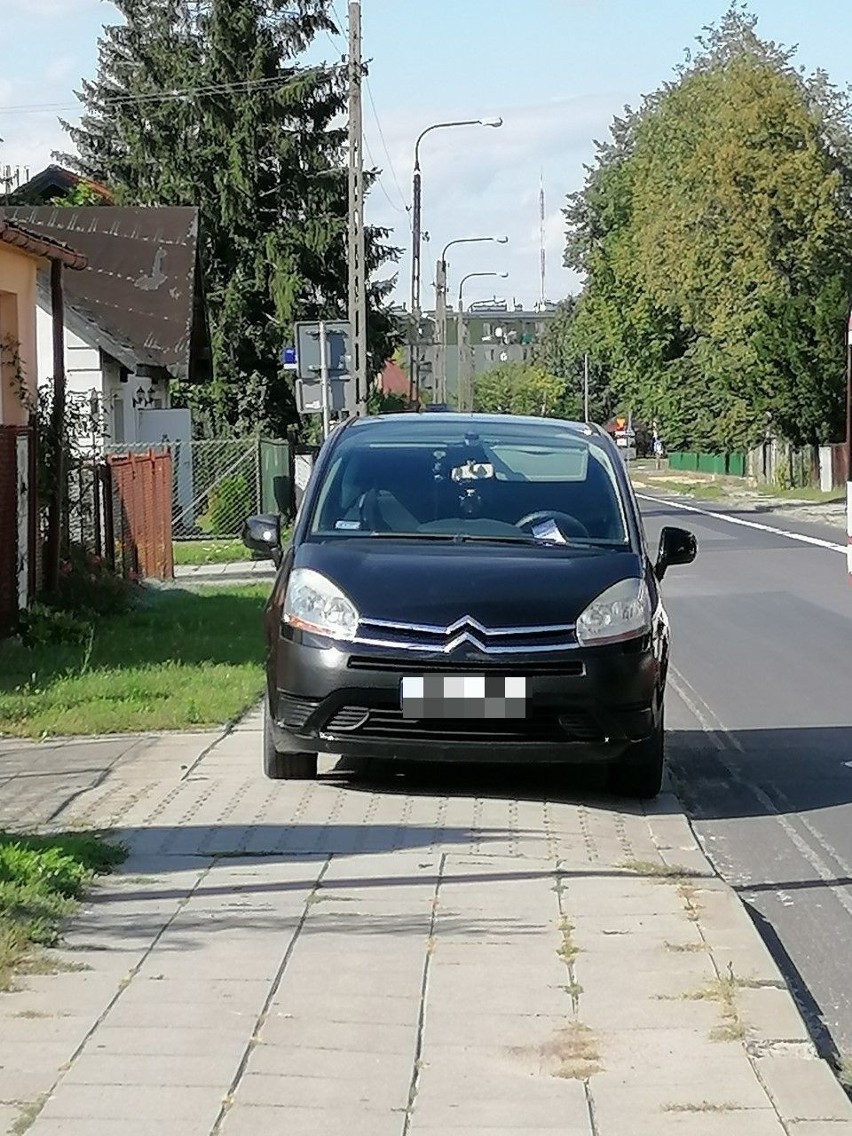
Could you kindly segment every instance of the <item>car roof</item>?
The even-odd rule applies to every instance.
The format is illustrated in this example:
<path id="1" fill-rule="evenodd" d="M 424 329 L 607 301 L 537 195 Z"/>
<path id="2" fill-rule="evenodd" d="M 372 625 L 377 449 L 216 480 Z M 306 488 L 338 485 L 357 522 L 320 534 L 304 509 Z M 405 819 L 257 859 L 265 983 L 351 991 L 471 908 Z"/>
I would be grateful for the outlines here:
<path id="1" fill-rule="evenodd" d="M 405 413 L 372 416 L 350 419 L 346 424 L 347 431 L 378 431 L 392 424 L 397 439 L 402 435 L 414 438 L 422 430 L 432 434 L 439 423 L 449 422 L 483 427 L 512 426 L 562 428 L 566 434 L 584 438 L 593 437 L 608 441 L 609 437 L 600 426 L 589 423 L 546 417 L 497 414 L 445 412 L 437 414 Z"/>

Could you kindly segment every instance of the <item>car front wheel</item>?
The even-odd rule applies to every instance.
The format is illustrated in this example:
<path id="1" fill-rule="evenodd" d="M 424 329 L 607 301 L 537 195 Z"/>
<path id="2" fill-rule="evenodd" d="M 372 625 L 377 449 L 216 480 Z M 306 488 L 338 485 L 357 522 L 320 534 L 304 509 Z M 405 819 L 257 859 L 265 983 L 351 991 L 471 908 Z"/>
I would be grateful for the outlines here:
<path id="1" fill-rule="evenodd" d="M 662 714 L 659 724 L 652 735 L 648 738 L 633 744 L 621 760 L 609 769 L 609 787 L 613 793 L 619 796 L 642 799 L 652 799 L 658 795 L 662 786 L 665 763 L 665 732 Z"/>
<path id="2" fill-rule="evenodd" d="M 316 753 L 282 753 L 275 748 L 270 709 L 267 696 L 264 709 L 263 750 L 264 771 L 266 776 L 273 780 L 314 780 L 317 776 L 318 757 Z"/>

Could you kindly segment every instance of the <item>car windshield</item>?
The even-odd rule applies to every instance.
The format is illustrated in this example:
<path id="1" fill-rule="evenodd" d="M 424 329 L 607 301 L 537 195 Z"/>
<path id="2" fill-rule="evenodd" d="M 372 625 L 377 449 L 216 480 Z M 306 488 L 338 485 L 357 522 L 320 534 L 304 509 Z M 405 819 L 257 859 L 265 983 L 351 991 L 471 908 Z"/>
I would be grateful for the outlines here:
<path id="1" fill-rule="evenodd" d="M 628 546 L 629 540 L 623 504 L 609 453 L 594 434 L 555 423 L 445 418 L 436 414 L 427 418 L 399 415 L 399 423 L 387 418 L 348 430 L 334 451 L 332 463 L 316 498 L 309 531 L 321 537 L 391 536 L 425 540 L 475 540 L 571 546 Z"/>

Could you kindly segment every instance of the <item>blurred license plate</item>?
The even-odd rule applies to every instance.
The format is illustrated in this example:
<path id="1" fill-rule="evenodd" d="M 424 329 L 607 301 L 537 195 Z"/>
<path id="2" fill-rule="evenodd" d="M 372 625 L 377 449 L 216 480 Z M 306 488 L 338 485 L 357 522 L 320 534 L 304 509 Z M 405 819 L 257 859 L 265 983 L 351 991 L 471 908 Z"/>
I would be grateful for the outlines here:
<path id="1" fill-rule="evenodd" d="M 401 685 L 401 705 L 404 719 L 517 719 L 526 717 L 526 679 L 522 677 L 459 675 L 452 676 L 429 675 L 403 678 Z"/>

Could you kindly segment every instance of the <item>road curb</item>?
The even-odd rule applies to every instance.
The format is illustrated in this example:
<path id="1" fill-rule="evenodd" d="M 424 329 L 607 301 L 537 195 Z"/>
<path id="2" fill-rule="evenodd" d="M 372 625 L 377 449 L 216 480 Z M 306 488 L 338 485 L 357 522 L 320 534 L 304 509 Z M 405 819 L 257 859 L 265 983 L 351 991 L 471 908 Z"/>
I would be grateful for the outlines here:
<path id="1" fill-rule="evenodd" d="M 847 1122 L 852 1133 L 852 1104 L 828 1060 L 820 1055 L 790 987 L 739 896 L 717 873 L 702 849 L 688 819 L 674 793 L 665 791 L 647 810 L 649 826 L 662 860 L 670 870 L 685 869 L 683 877 L 669 877 L 684 889 L 686 903 L 712 961 L 722 989 L 730 993 L 735 1021 L 733 1028 L 740 1033 L 752 1068 L 784 1124 L 829 1122 L 839 1134 L 838 1122 Z"/>

